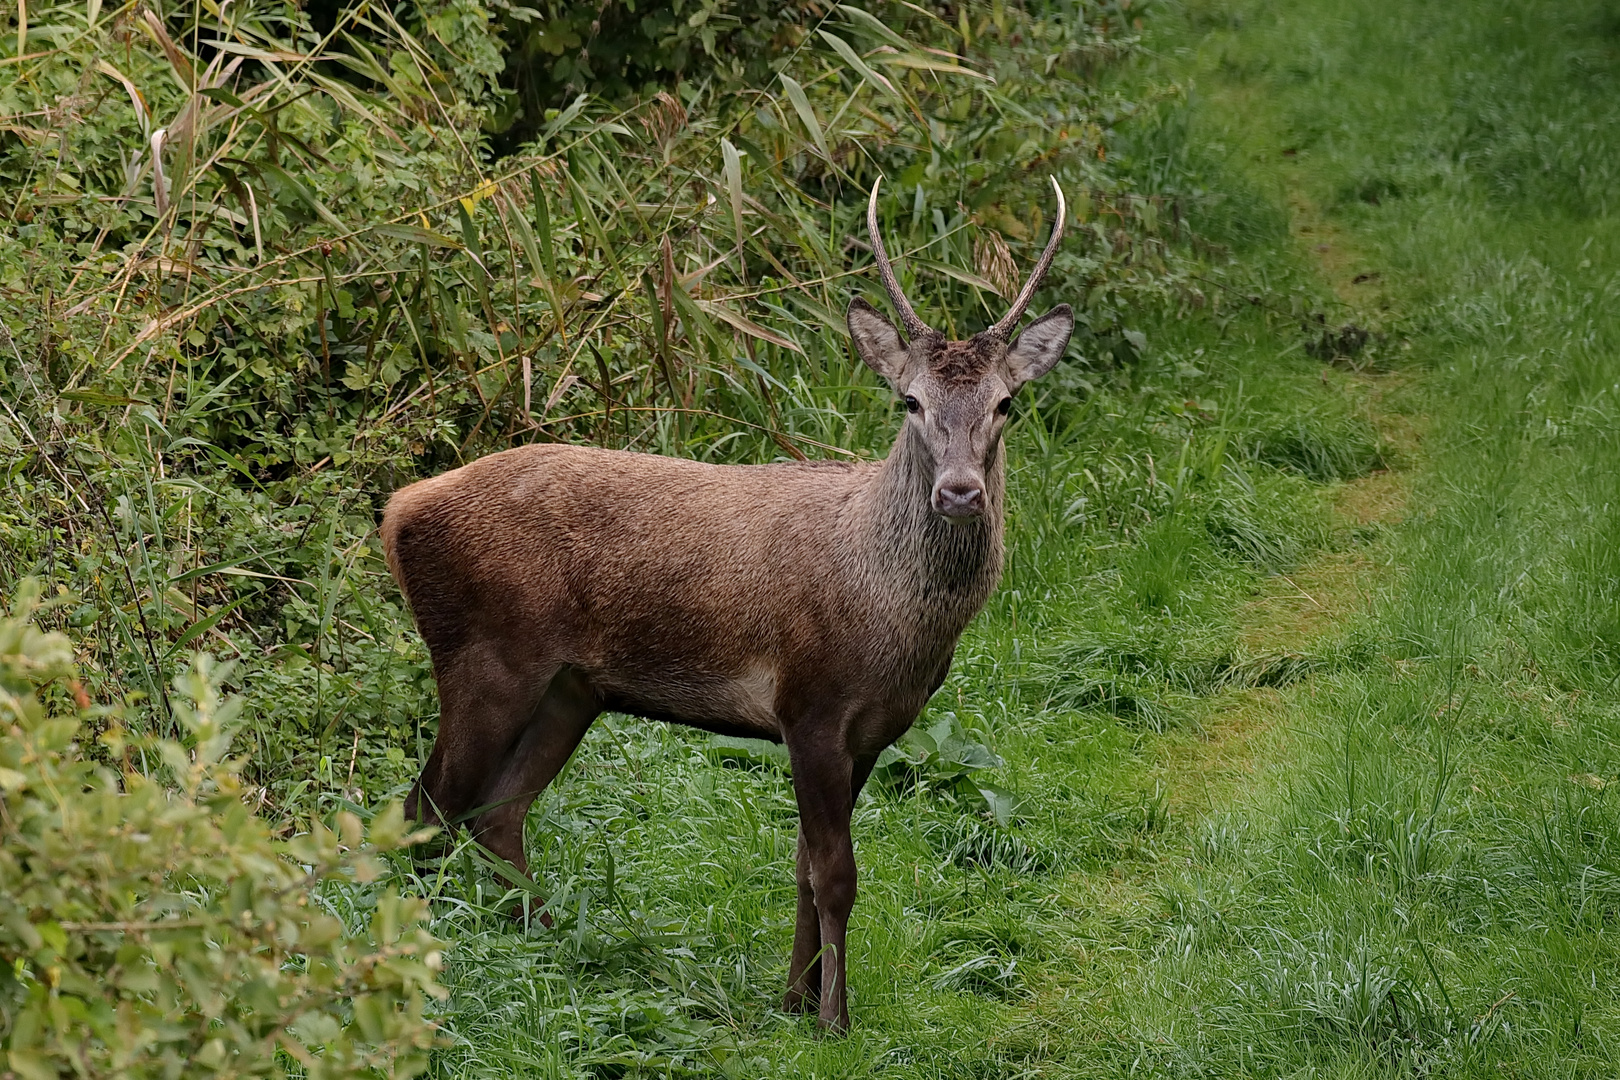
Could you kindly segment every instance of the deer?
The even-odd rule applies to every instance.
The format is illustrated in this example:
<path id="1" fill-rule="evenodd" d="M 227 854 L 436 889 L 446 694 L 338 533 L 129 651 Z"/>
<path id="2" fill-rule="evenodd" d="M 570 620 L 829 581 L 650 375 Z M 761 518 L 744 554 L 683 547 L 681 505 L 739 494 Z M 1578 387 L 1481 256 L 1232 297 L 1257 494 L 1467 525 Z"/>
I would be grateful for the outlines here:
<path id="1" fill-rule="evenodd" d="M 386 559 L 430 655 L 441 706 L 437 738 L 404 807 L 410 819 L 445 826 L 470 818 L 470 832 L 488 851 L 527 875 L 523 828 L 528 808 L 559 773 L 600 713 L 610 711 L 785 744 L 799 817 L 795 874 L 797 903 L 784 1010 L 816 1014 L 821 1031 L 848 1030 L 846 940 L 858 882 L 850 823 L 855 803 L 881 752 L 909 729 L 948 673 L 959 638 L 997 586 L 1004 559 L 1005 473 L 1001 440 L 1015 394 L 1059 363 L 1073 331 L 1074 315 L 1063 303 L 1014 334 L 1059 249 L 1067 210 L 1061 189 L 1049 243 L 1003 318 L 966 340 L 951 340 L 922 321 L 902 291 L 880 235 L 877 178 L 867 205 L 872 258 L 904 333 L 860 295 L 850 301 L 845 318 L 855 353 L 892 387 L 906 414 L 888 456 L 878 461 L 789 461 L 758 465 L 717 465 L 655 454 L 541 442 L 498 452 L 395 492 L 379 526 Z"/>

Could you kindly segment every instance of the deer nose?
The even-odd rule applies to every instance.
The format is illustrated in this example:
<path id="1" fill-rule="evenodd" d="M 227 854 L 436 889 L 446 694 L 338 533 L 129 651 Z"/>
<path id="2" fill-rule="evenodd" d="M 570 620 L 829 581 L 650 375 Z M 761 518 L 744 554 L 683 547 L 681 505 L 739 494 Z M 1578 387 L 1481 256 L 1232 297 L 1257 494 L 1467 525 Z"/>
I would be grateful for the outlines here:
<path id="1" fill-rule="evenodd" d="M 968 518 L 977 516 L 983 512 L 985 504 L 983 489 L 979 486 L 966 483 L 945 484 L 936 489 L 933 500 L 935 511 L 949 518 Z"/>

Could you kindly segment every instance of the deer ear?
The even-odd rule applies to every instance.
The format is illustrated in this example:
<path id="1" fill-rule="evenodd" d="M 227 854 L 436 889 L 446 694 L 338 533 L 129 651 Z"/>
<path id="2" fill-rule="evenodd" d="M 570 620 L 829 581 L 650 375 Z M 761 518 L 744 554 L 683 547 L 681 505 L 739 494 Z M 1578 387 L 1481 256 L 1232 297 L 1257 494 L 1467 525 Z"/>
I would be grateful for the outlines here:
<path id="1" fill-rule="evenodd" d="M 907 346 L 891 323 L 875 308 L 858 295 L 850 302 L 846 317 L 857 354 L 869 367 L 892 383 L 896 383 L 903 371 L 908 355 Z"/>
<path id="2" fill-rule="evenodd" d="M 1006 364 L 1015 388 L 1040 377 L 1050 371 L 1063 356 L 1074 327 L 1074 316 L 1069 305 L 1061 304 L 1028 326 L 1012 344 L 1007 353 Z"/>

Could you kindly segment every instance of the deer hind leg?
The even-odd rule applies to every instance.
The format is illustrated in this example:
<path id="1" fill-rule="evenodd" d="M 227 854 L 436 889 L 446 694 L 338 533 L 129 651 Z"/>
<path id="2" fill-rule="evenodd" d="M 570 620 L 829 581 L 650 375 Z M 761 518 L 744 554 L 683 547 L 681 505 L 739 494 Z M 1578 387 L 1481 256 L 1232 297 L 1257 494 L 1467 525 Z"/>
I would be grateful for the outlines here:
<path id="1" fill-rule="evenodd" d="M 549 664 L 520 669 L 507 661 L 493 646 L 471 643 L 435 664 L 441 706 L 438 734 L 423 772 L 407 797 L 404 808 L 407 817 L 453 829 L 483 804 L 491 778 L 498 775 L 523 733 L 559 666 Z"/>
<path id="2" fill-rule="evenodd" d="M 478 805 L 490 807 L 475 820 L 473 834 L 493 853 L 511 862 L 520 872 L 528 872 L 523 842 L 523 824 L 529 807 L 562 769 L 601 710 L 597 695 L 583 675 L 568 666 L 554 674 L 500 767 L 491 773 Z"/>
<path id="3" fill-rule="evenodd" d="M 783 1002 L 783 1010 L 792 1013 L 815 1012 L 819 1004 L 821 984 L 821 969 L 819 917 L 816 910 L 810 868 L 810 856 L 803 826 L 798 833 L 795 872 L 797 891 L 795 930 L 789 969 L 788 989 Z"/>

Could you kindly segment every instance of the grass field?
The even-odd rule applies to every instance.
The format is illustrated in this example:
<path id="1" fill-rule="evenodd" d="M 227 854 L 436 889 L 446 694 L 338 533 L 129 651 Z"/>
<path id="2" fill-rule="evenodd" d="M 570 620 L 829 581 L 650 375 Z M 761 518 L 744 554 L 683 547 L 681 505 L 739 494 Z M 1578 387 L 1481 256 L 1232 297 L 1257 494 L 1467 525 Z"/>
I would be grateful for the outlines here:
<path id="1" fill-rule="evenodd" d="M 443 933 L 455 939 L 444 1075 L 721 1073 L 728 1076 L 1602 1076 L 1620 1059 L 1614 921 L 1620 914 L 1620 479 L 1617 475 L 1616 158 L 1618 25 L 1599 3 L 1402 5 L 1294 1 L 1160 7 L 1148 32 L 1154 60 L 1126 77 L 1186 89 L 1133 151 L 1133 169 L 1204 187 L 1199 225 L 1233 251 L 1204 308 L 1143 316 L 1144 360 L 1050 418 L 1026 413 L 1011 440 L 1016 496 L 1010 573 L 923 723 L 954 722 L 1006 761 L 995 777 L 1019 799 L 1014 823 L 997 829 L 946 779 L 876 783 L 856 812 L 862 882 L 852 941 L 853 1035 L 833 1042 L 774 1010 L 789 937 L 793 811 L 786 779 L 763 755 L 718 755 L 704 738 L 624 720 L 602 725 L 531 822 L 540 874 L 565 916 L 559 933 L 514 936 L 466 893 L 477 876 L 446 871 Z M 1372 332 L 1355 356 L 1325 363 L 1346 324 Z"/>
<path id="2" fill-rule="evenodd" d="M 1605 1076 L 1619 1059 L 1615 919 L 1620 916 L 1620 417 L 1617 131 L 1620 27 L 1602 4 L 1382 4 L 1290 1 L 1160 7 L 1148 32 L 1154 60 L 1126 77 L 1186 89 L 1133 151 L 1133 169 L 1204 187 L 1200 226 L 1233 251 L 1202 307 L 1142 316 L 1143 361 L 1044 416 L 1026 412 L 1010 440 L 1016 498 L 1010 571 L 923 724 L 953 723 L 1005 760 L 992 776 L 1019 800 L 1010 827 L 996 827 L 944 767 L 876 783 L 856 812 L 861 891 L 852 938 L 853 1034 L 834 1041 L 775 1011 L 790 933 L 793 809 L 786 779 L 770 759 L 628 720 L 603 723 L 531 820 L 537 867 L 562 917 L 557 933 L 516 934 L 493 916 L 489 882 L 454 860 L 423 886 L 442 896 L 440 933 L 454 940 L 442 1075 L 1011 1076 Z M 1373 335 L 1354 356 L 1324 363 L 1350 324 Z"/>
<path id="3" fill-rule="evenodd" d="M 1620 1055 L 1620 427 L 1620 17 L 1606 0 L 1461 0 L 1393 5 L 1366 0 L 1164 0 L 1146 12 L 1142 55 L 1112 77 L 1150 112 L 1122 129 L 1115 163 L 1145 191 L 1175 193 L 1199 244 L 1185 291 L 1126 313 L 1131 356 L 1069 364 L 1019 406 L 1010 428 L 1009 570 L 899 760 L 879 772 L 855 810 L 860 895 L 851 924 L 851 1035 L 834 1040 L 778 1010 L 792 931 L 795 810 L 784 764 L 766 748 L 605 716 L 530 816 L 530 856 L 557 927 L 513 926 L 510 896 L 467 843 L 423 869 L 397 859 L 392 883 L 433 899 L 434 933 L 450 943 L 433 1076 L 1016 1077 L 1606 1077 Z M 320 712 L 339 682 L 289 644 L 250 670 L 247 744 L 269 803 L 283 811 L 400 796 L 426 751 L 435 709 L 423 653 L 373 550 L 338 547 L 338 514 L 312 493 L 306 517 L 284 514 L 274 527 L 318 555 L 299 565 L 324 590 L 294 616 L 326 633 L 340 607 L 355 621 L 341 675 L 378 730 Z M 371 893 L 334 887 L 327 900 L 358 923 Z M 138 490 L 117 505 L 120 522 L 140 515 Z M 18 570 L 49 574 L 55 548 Z M 364 526 L 364 499 L 335 503 Z"/>

